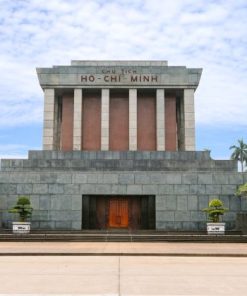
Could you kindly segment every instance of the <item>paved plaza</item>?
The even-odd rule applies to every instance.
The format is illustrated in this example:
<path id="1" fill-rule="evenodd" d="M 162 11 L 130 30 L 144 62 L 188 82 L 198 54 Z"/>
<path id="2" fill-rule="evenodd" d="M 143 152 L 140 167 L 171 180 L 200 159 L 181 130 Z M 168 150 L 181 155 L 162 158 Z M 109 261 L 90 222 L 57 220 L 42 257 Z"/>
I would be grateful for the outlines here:
<path id="1" fill-rule="evenodd" d="M 52 242 L 46 243 L 34 242 L 3 242 L 0 246 L 0 295 L 12 294 L 39 295 L 54 295 L 58 294 L 73 295 L 182 295 L 220 295 L 245 296 L 247 289 L 247 244 L 177 243 L 90 243 Z M 128 256 L 128 254 L 136 252 L 136 256 Z M 122 252 L 123 256 L 114 254 Z M 169 256 L 172 253 L 180 256 Z M 21 253 L 26 256 L 17 255 Z M 149 251 L 153 256 L 148 255 Z M 88 255 L 90 253 L 97 256 Z"/>
<path id="2" fill-rule="evenodd" d="M 242 295 L 246 295 L 247 287 L 247 258 L 227 258 L 205 257 L 141 257 L 101 256 L 97 257 L 87 256 L 47 256 L 9 257 L 0 257 L 0 290 L 1 294 L 65 294 L 69 295 L 73 294 L 86 295 L 230 295 L 235 296 Z"/>

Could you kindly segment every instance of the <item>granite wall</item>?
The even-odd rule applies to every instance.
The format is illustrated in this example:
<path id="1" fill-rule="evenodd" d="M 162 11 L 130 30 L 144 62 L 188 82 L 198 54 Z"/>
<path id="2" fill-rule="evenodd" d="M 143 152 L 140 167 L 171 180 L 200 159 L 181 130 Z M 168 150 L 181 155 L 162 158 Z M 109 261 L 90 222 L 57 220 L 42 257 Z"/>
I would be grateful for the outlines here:
<path id="1" fill-rule="evenodd" d="M 80 230 L 82 226 L 82 195 L 154 195 L 156 206 L 156 229 L 171 230 L 198 230 L 205 229 L 206 215 L 200 210 L 208 206 L 208 201 L 215 197 L 222 199 L 229 212 L 224 215 L 224 220 L 227 224 L 227 229 L 234 229 L 235 225 L 236 213 L 247 210 L 247 200 L 234 197 L 237 185 L 247 182 L 247 174 L 236 173 L 236 163 L 231 161 L 213 161 L 206 152 L 176 152 L 170 153 L 166 152 L 138 152 L 124 153 L 105 152 L 101 154 L 90 152 L 69 153 L 43 152 L 34 151 L 29 153 L 29 160 L 2 160 L 2 167 L 0 173 L 0 208 L 2 212 L 2 225 L 6 228 L 10 227 L 13 216 L 6 211 L 14 205 L 18 196 L 23 195 L 29 195 L 34 209 L 32 220 L 32 229 L 69 229 Z M 152 161 L 156 161 L 160 165 L 151 166 Z M 137 169 L 134 161 L 142 163 Z M 121 163 L 124 169 L 118 170 Z M 119 166 L 111 166 L 112 162 Z M 91 165 L 99 163 L 97 167 Z M 81 164 L 87 163 L 87 167 Z"/>

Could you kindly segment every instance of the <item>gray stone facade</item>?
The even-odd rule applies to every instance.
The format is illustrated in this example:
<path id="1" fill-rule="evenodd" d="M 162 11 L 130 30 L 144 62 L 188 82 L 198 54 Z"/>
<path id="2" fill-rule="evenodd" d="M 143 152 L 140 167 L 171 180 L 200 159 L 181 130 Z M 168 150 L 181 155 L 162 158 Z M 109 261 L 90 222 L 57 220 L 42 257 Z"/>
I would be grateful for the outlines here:
<path id="1" fill-rule="evenodd" d="M 84 195 L 155 195 L 156 217 L 156 230 L 200 230 L 205 229 L 206 215 L 200 210 L 208 205 L 208 201 L 215 196 L 223 200 L 229 211 L 224 217 L 228 230 L 235 228 L 236 212 L 247 210 L 247 200 L 241 200 L 234 196 L 237 185 L 247 182 L 247 174 L 237 173 L 237 165 L 235 161 L 218 161 L 212 160 L 207 152 L 112 152 L 108 151 L 100 152 L 82 152 L 30 151 L 28 160 L 2 160 L 2 165 L 0 173 L 0 205 L 2 213 L 2 227 L 10 227 L 10 223 L 14 218 L 7 210 L 14 205 L 18 196 L 23 195 L 30 196 L 34 211 L 32 219 L 32 229 L 57 229 L 80 230 L 82 226 L 82 199 Z"/>

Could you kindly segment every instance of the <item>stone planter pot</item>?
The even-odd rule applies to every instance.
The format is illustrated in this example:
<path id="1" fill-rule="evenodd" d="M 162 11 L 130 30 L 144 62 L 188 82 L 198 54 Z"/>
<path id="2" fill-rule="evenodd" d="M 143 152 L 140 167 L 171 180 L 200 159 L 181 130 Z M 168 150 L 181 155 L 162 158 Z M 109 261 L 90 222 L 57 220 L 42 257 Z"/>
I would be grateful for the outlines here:
<path id="1" fill-rule="evenodd" d="M 237 231 L 241 231 L 243 234 L 247 234 L 247 213 L 237 213 L 236 218 L 236 229 Z"/>
<path id="2" fill-rule="evenodd" d="M 219 223 L 221 222 L 215 223 L 210 222 L 212 223 L 207 223 L 207 233 L 210 235 L 224 235 L 225 233 L 225 223 Z"/>
<path id="3" fill-rule="evenodd" d="M 30 233 L 30 229 L 31 223 L 29 222 L 12 222 L 12 229 L 14 234 L 28 234 Z"/>

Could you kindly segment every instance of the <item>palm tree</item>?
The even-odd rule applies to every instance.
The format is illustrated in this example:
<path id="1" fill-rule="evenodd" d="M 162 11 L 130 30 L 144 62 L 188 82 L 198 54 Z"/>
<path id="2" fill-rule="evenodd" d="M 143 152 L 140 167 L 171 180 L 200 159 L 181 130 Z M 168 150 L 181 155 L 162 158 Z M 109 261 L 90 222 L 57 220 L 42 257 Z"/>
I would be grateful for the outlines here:
<path id="1" fill-rule="evenodd" d="M 235 145 L 232 146 L 228 149 L 234 149 L 233 153 L 231 155 L 231 159 L 235 160 L 240 161 L 241 165 L 241 170 L 243 173 L 244 169 L 244 162 L 247 162 L 247 144 L 244 143 L 242 138 L 242 140 L 238 140 L 239 146 Z"/>

